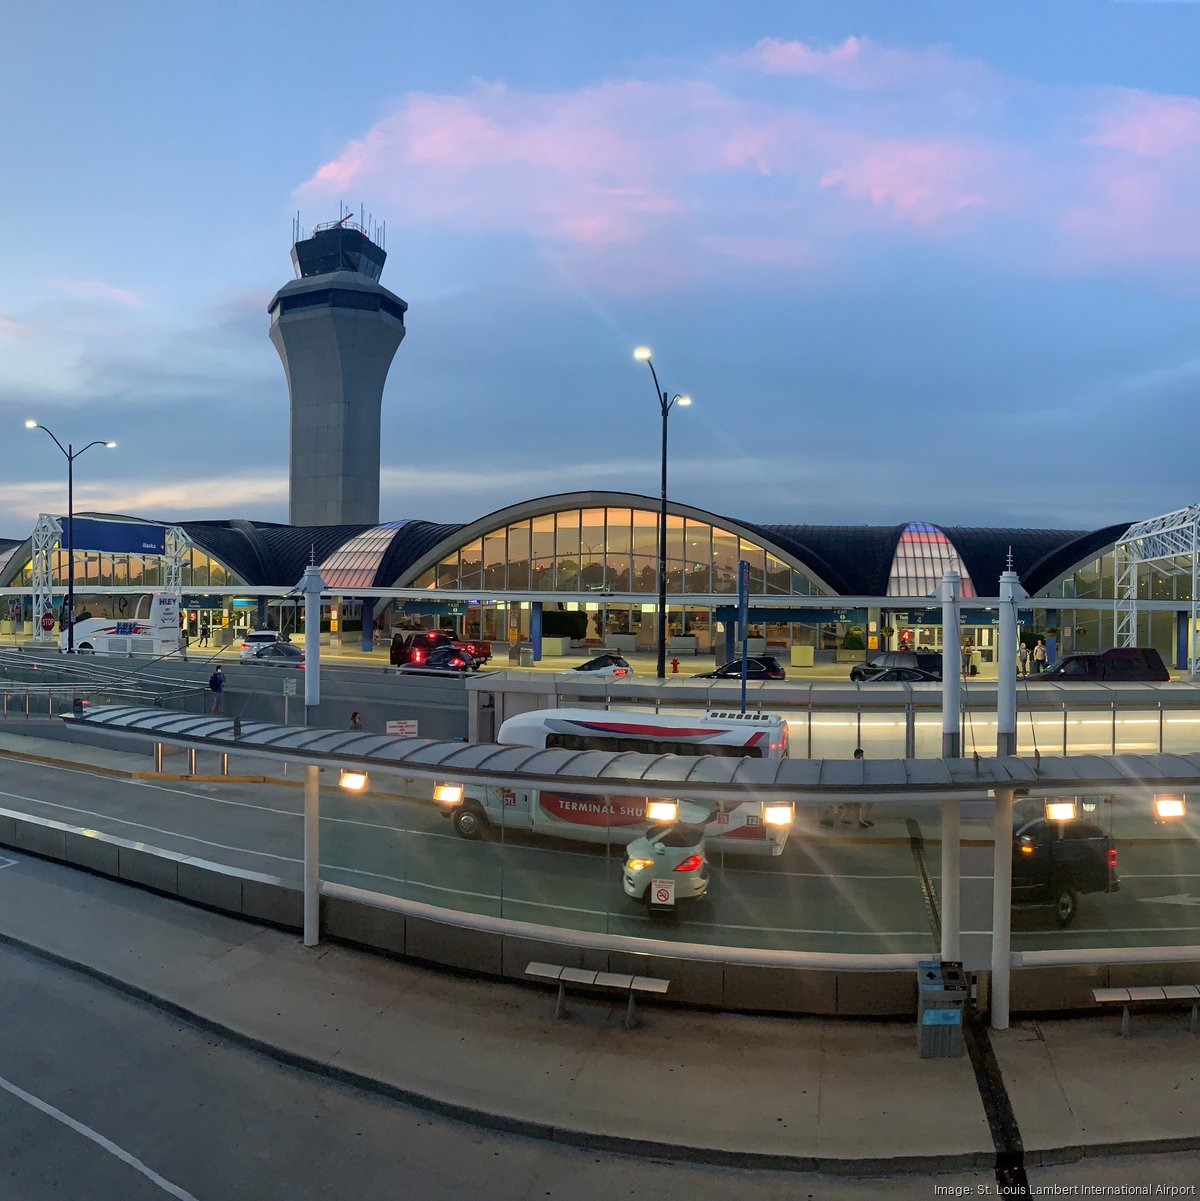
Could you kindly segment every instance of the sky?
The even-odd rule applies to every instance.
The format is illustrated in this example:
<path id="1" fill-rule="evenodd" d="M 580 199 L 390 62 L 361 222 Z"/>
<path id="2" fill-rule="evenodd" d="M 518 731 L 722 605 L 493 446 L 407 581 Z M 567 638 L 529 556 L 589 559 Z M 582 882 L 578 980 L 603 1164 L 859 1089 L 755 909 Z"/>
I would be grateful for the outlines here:
<path id="1" fill-rule="evenodd" d="M 775 523 L 1006 525 L 1080 529 L 1136 520 L 1200 501 L 1190 470 L 1200 433 L 1200 2 L 1161 0 L 962 3 L 523 0 L 377 6 L 380 11 L 317 3 L 62 0 L 52 6 L 0 1 L 5 53 L 0 79 L 0 431 L 0 536 L 26 537 L 38 513 L 65 507 L 65 463 L 47 438 L 22 426 L 31 416 L 71 443 L 116 439 L 76 462 L 76 508 L 154 517 L 287 520 L 287 384 L 268 335 L 267 303 L 290 276 L 291 227 L 336 219 L 341 203 L 388 223 L 384 284 L 408 301 L 407 331 L 384 392 L 381 517 L 465 521 L 527 497 L 590 487 L 658 494 L 660 416 L 649 372 L 631 350 L 650 345 L 663 387 L 695 400 L 670 416 L 670 496 L 724 515 Z"/>

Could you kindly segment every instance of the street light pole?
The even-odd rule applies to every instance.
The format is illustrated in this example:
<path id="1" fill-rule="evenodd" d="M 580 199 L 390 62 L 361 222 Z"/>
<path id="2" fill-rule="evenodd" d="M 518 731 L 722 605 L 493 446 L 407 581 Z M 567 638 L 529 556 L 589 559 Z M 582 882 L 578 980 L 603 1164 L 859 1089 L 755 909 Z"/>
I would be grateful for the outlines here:
<path id="1" fill-rule="evenodd" d="M 73 498 L 73 466 L 76 459 L 94 446 L 103 446 L 110 449 L 116 447 L 116 442 L 109 440 L 94 440 L 76 452 L 70 442 L 65 446 L 49 428 L 32 419 L 25 422 L 26 429 L 40 428 L 50 437 L 68 462 L 68 492 L 66 549 L 67 559 L 67 587 L 64 614 L 66 618 L 67 653 L 74 653 L 74 559 Z"/>
<path id="2" fill-rule="evenodd" d="M 634 359 L 645 361 L 651 370 L 656 396 L 660 405 L 662 422 L 661 453 L 660 504 L 658 538 L 657 652 L 657 678 L 664 679 L 666 656 L 667 513 L 667 446 L 669 413 L 676 403 L 685 406 L 691 405 L 691 398 L 685 395 L 676 395 L 670 399 L 667 391 L 661 389 L 653 364 L 650 349 L 643 347 L 634 350 Z"/>

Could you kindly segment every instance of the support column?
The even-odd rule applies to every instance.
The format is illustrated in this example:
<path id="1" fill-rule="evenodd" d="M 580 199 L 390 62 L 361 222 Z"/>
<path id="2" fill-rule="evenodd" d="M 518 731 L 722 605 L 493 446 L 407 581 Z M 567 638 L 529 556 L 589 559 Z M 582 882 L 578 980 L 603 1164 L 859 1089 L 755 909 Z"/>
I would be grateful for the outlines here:
<path id="1" fill-rule="evenodd" d="M 187 770 L 188 774 L 193 776 L 197 774 L 197 751 L 195 747 L 189 747 L 187 751 Z"/>
<path id="2" fill-rule="evenodd" d="M 325 584 L 316 565 L 309 565 L 296 588 L 304 595 L 305 636 L 305 725 L 315 725 L 320 699 L 320 629 L 321 595 Z"/>
<path id="3" fill-rule="evenodd" d="M 361 648 L 363 652 L 373 651 L 374 646 L 374 611 L 375 603 L 374 599 L 363 597 L 361 601 Z"/>
<path id="4" fill-rule="evenodd" d="M 306 947 L 318 946 L 320 936 L 319 919 L 320 886 L 319 869 L 319 766 L 308 764 L 305 768 L 304 803 L 304 857 L 303 880 L 303 942 Z"/>
<path id="5" fill-rule="evenodd" d="M 1055 635 L 1047 634 L 1045 641 L 1047 657 L 1047 666 L 1051 665 L 1056 661 L 1058 653 L 1057 637 Z M 1057 629 L 1060 619 L 1058 610 L 1046 610 L 1045 617 L 1046 627 Z M 1136 629 L 1135 631 L 1135 646 L 1136 644 Z"/>
<path id="6" fill-rule="evenodd" d="M 268 622 L 268 614 L 267 599 L 264 595 L 257 598 L 256 621 L 256 628 L 263 629 L 267 628 Z"/>
<path id="7" fill-rule="evenodd" d="M 539 662 L 542 657 L 542 631 L 543 601 L 533 601 L 531 608 L 530 632 L 532 649 L 532 658 L 534 662 Z"/>
<path id="8" fill-rule="evenodd" d="M 726 621 L 724 634 L 725 646 L 725 651 L 723 663 L 732 662 L 736 655 L 736 645 L 737 637 L 735 621 Z"/>
<path id="9" fill-rule="evenodd" d="M 942 800 L 941 810 L 941 960 L 946 961 L 960 961 L 962 957 L 960 949 L 961 908 L 960 900 L 961 870 L 960 846 L 961 842 L 960 801 L 956 798 Z"/>
<path id="10" fill-rule="evenodd" d="M 1190 611 L 1186 610 L 1176 612 L 1176 646 L 1174 666 L 1176 670 L 1187 670 L 1189 666 L 1189 658 L 1190 654 L 1189 641 Z"/>
<path id="11" fill-rule="evenodd" d="M 1011 915 L 1012 897 L 1012 853 L 1014 789 L 997 789 L 994 795 L 995 801 L 993 828 L 993 899 L 990 1003 L 992 1030 L 1008 1029 L 1010 1012 Z"/>
<path id="12" fill-rule="evenodd" d="M 1001 573 L 999 595 L 1000 602 L 997 652 L 998 674 L 997 697 L 997 756 L 1016 755 L 1017 622 L 1016 603 L 1020 588 L 1018 575 L 1009 569 Z"/>
<path id="13" fill-rule="evenodd" d="M 942 618 L 943 648 L 942 686 L 943 692 L 942 721 L 942 758 L 961 758 L 961 693 L 960 689 L 961 657 L 959 617 L 959 604 L 961 577 L 957 571 L 947 570 L 944 574 L 942 584 L 943 612 Z"/>

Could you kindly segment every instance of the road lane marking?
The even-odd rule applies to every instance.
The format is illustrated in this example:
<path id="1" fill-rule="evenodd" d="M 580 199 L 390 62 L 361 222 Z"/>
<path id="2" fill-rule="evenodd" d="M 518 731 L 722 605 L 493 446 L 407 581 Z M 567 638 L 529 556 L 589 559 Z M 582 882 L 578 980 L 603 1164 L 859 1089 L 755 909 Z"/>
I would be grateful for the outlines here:
<path id="1" fill-rule="evenodd" d="M 12 859 L 4 858 L 0 858 L 0 870 L 17 865 L 19 861 Z"/>
<path id="2" fill-rule="evenodd" d="M 137 1171 L 164 1192 L 180 1201 L 198 1201 L 193 1194 L 167 1180 L 137 1158 L 91 1128 L 76 1120 L 57 1108 L 25 1091 L 5 1078 L 0 1077 L 0 1087 L 13 1096 L 86 1138 L 119 1160 Z"/>

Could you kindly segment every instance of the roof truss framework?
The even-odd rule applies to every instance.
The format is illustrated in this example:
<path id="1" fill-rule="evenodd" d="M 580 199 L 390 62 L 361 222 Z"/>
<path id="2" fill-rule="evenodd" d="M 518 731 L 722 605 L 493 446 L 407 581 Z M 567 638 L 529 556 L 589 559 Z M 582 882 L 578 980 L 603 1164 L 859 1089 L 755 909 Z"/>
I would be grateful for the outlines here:
<path id="1" fill-rule="evenodd" d="M 1115 641 L 1118 646 L 1131 647 L 1137 645 L 1138 589 L 1138 568 L 1144 564 L 1166 576 L 1191 578 L 1190 616 L 1191 620 L 1188 651 L 1189 673 L 1197 675 L 1196 623 L 1200 610 L 1198 591 L 1198 542 L 1200 538 L 1200 504 L 1193 505 L 1131 525 L 1116 544 L 1114 558 L 1114 599 Z"/>
<path id="2" fill-rule="evenodd" d="M 48 613 L 53 617 L 55 606 L 53 587 L 53 554 L 61 544 L 62 526 L 58 519 L 52 515 L 43 513 L 39 517 L 33 532 L 32 545 L 33 635 L 34 641 L 47 641 L 53 638 L 52 629 L 43 628 L 43 616 Z"/>

